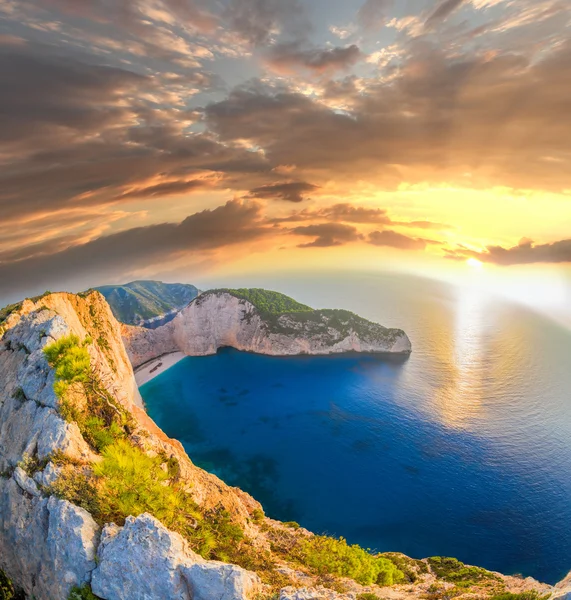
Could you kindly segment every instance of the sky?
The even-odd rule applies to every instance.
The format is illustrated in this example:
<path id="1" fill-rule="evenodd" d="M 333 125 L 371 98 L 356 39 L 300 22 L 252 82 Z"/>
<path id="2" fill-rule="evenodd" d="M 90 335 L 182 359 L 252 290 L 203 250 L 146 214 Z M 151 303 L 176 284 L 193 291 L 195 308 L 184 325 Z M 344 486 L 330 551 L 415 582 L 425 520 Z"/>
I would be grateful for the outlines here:
<path id="1" fill-rule="evenodd" d="M 311 269 L 392 269 L 453 278 L 482 271 L 493 274 L 494 281 L 527 282 L 525 295 L 543 277 L 571 282 L 571 2 L 559 0 L 0 0 L 0 304 L 51 289 L 78 290 L 97 285 L 146 278 L 191 282 L 204 277 Z"/>

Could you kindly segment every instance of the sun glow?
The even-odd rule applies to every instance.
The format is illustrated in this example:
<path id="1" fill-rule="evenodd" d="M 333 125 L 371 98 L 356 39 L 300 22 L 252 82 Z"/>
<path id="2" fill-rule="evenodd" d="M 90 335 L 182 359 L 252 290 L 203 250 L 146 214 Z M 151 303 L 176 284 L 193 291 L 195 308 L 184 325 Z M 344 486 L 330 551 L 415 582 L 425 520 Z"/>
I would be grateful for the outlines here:
<path id="1" fill-rule="evenodd" d="M 481 261 L 477 259 L 472 257 L 473 258 L 469 258 L 466 260 L 466 264 L 472 268 L 479 270 L 482 270 L 484 266 L 482 262 Z"/>

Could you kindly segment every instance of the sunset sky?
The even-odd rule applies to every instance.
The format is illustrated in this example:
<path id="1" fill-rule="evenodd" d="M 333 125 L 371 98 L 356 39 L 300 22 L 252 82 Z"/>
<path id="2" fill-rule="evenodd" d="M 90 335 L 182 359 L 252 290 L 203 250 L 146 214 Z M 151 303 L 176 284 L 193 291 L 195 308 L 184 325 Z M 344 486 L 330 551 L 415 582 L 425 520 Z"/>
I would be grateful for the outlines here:
<path id="1" fill-rule="evenodd" d="M 0 304 L 48 289 L 75 289 L 141 278 L 188 281 L 230 273 L 303 269 L 393 269 L 453 277 L 482 268 L 499 278 L 550 273 L 569 279 L 571 250 L 571 2 L 561 0 L 0 0 Z"/>

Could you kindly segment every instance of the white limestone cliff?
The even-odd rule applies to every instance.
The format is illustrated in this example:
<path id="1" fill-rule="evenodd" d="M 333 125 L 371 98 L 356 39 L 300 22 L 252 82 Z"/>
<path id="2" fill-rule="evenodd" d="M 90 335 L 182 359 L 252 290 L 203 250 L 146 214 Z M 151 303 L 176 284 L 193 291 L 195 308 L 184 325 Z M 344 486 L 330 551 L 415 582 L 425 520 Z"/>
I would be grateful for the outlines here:
<path id="1" fill-rule="evenodd" d="M 160 453 L 177 458 L 180 473 L 195 501 L 206 509 L 221 506 L 248 530 L 249 515 L 261 506 L 241 490 L 230 488 L 217 478 L 196 467 L 188 458 L 180 444 L 164 435 L 139 406 L 140 397 L 134 382 L 134 375 L 119 334 L 120 328 L 100 294 L 94 291 L 85 298 L 69 294 L 51 294 L 35 302 L 27 301 L 4 322 L 0 331 L 0 519 L 0 569 L 30 597 L 39 600 L 66 600 L 72 588 L 93 582 L 103 600 L 179 598 L 183 600 L 201 597 L 192 592 L 192 586 L 204 586 L 203 598 L 247 599 L 254 594 L 258 581 L 256 576 L 235 566 L 229 575 L 227 565 L 203 560 L 183 545 L 175 552 L 180 537 L 148 515 L 129 520 L 123 528 L 112 525 L 102 530 L 86 510 L 54 495 L 50 488 L 62 470 L 51 459 L 56 456 L 81 468 L 99 459 L 83 438 L 77 425 L 64 420 L 60 413 L 59 402 L 53 391 L 54 374 L 43 353 L 44 346 L 72 333 L 83 339 L 88 337 L 94 341 L 89 345 L 90 359 L 106 388 L 135 419 L 136 429 L 131 436 L 153 455 Z M 159 569 L 173 552 L 179 579 L 185 582 L 179 593 L 165 594 L 157 590 L 168 589 L 168 570 Z M 209 576 L 192 568 L 197 560 L 208 567 Z M 144 531 L 138 537 L 132 531 Z M 158 586 L 153 592 L 152 581 Z"/>
<path id="2" fill-rule="evenodd" d="M 179 351 L 189 356 L 196 356 L 212 354 L 222 347 L 231 347 L 245 351 L 278 356 L 306 354 L 317 355 L 351 352 L 405 354 L 411 353 L 411 342 L 402 330 L 385 328 L 343 311 L 339 318 L 336 311 L 315 311 L 316 319 L 300 319 L 295 315 L 283 314 L 270 323 L 253 304 L 228 292 L 206 292 L 194 300 L 169 323 L 153 330 L 123 325 L 123 335 L 132 364 L 136 367 L 152 359 L 167 353 Z M 338 318 L 346 320 L 339 325 Z"/>

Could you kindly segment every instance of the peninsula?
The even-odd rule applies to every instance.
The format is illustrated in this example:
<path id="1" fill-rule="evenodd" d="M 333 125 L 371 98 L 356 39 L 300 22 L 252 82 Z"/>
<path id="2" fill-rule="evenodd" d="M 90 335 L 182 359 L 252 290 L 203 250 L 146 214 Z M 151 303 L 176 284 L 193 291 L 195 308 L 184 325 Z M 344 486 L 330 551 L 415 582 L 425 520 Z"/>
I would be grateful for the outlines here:
<path id="1" fill-rule="evenodd" d="M 400 329 L 387 328 L 367 320 L 349 311 L 329 309 L 316 310 L 279 293 L 261 289 L 218 289 L 202 293 L 179 312 L 172 321 L 155 329 L 125 325 L 121 330 L 132 365 L 136 368 L 160 356 L 178 352 L 189 357 L 212 354 L 222 347 L 232 347 L 239 350 L 277 356 L 300 355 L 323 355 L 348 352 L 407 354 L 411 353 L 411 343 L 405 332 Z"/>

